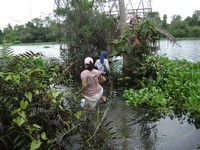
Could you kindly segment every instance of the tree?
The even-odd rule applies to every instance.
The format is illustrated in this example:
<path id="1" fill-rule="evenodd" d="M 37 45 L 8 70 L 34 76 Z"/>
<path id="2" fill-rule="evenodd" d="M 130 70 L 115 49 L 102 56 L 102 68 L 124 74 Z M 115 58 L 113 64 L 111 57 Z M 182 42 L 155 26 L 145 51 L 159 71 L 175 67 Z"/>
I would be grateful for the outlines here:
<path id="1" fill-rule="evenodd" d="M 160 25 L 161 27 L 161 21 L 159 12 L 149 12 L 146 17 L 146 19 L 150 19 L 153 24 L 159 27 Z"/>
<path id="2" fill-rule="evenodd" d="M 3 40 L 8 43 L 12 43 L 19 40 L 19 36 L 18 38 L 16 31 L 12 29 L 14 28 L 9 24 L 8 23 L 7 27 L 4 28 L 3 33 L 4 37 L 3 35 Z"/>
<path id="3" fill-rule="evenodd" d="M 115 51 L 119 54 L 123 55 L 123 59 L 124 59 L 124 55 L 126 60 L 125 61 L 123 60 L 123 75 L 126 76 L 132 77 L 131 83 L 135 83 L 136 80 L 141 79 L 146 74 L 147 70 L 144 70 L 143 66 L 145 66 L 146 60 L 146 56 L 150 56 L 152 54 L 153 50 L 156 50 L 156 45 L 158 41 L 160 38 L 160 34 L 156 28 L 153 22 L 151 22 L 151 19 L 146 19 L 145 21 L 141 21 L 136 25 L 130 28 L 127 28 L 123 35 L 118 39 L 114 41 L 115 49 Z M 139 41 L 139 45 L 135 46 L 135 42 L 134 38 L 137 36 Z M 143 70 L 139 69 L 143 68 Z M 147 73 L 149 74 L 153 73 L 151 72 L 152 73 Z"/>
<path id="4" fill-rule="evenodd" d="M 190 27 L 190 36 L 193 37 L 200 37 L 200 27 L 198 26 L 193 26 L 195 27 Z"/>
<path id="5" fill-rule="evenodd" d="M 94 1 L 82 0 L 84 1 L 70 0 L 66 0 L 62 6 L 61 5 L 59 0 L 57 0 L 57 8 L 55 11 L 57 18 L 61 18 L 60 20 L 61 24 L 60 29 L 64 36 L 61 40 L 67 45 L 67 49 L 61 49 L 61 53 L 62 57 L 67 63 L 76 62 L 72 69 L 74 70 L 73 75 L 79 77 L 80 70 L 80 66 L 83 66 L 83 61 L 86 56 L 90 56 L 93 57 L 97 56 L 100 51 L 107 49 L 108 40 L 113 34 L 115 30 L 114 23 L 114 19 L 110 18 L 105 14 L 98 11 Z"/>
<path id="6" fill-rule="evenodd" d="M 167 16 L 168 15 L 164 14 L 162 22 L 162 29 L 166 30 L 167 28 Z"/>
<path id="7" fill-rule="evenodd" d="M 15 25 L 13 28 L 9 23 L 4 29 L 2 33 L 1 35 L 0 33 L 0 43 L 2 40 L 6 40 L 8 42 L 13 42 L 18 41 L 24 43 L 44 42 L 55 42 L 56 40 L 56 35 L 58 32 L 58 25 L 56 21 L 51 19 L 49 16 L 48 16 L 43 19 L 39 18 L 35 18 L 30 21 L 29 21 L 23 25 Z"/>
<path id="8" fill-rule="evenodd" d="M 175 37 L 187 37 L 189 33 L 189 28 L 187 24 L 183 22 L 182 23 L 181 16 L 179 15 L 173 15 L 170 28 L 170 33 Z"/>
<path id="9" fill-rule="evenodd" d="M 54 20 L 50 17 L 48 16 L 44 18 L 43 23 L 45 30 L 46 28 L 46 32 L 45 36 L 46 42 L 53 42 L 58 41 L 57 34 L 58 36 L 59 30 L 59 26 L 57 22 L 55 21 L 57 20 Z"/>
<path id="10" fill-rule="evenodd" d="M 192 26 L 200 26 L 200 10 L 196 10 L 193 14 L 192 17 L 193 22 L 192 20 Z"/>
<path id="11" fill-rule="evenodd" d="M 2 43 L 3 39 L 3 33 L 1 29 L 0 31 L 0 45 Z"/>
<path id="12" fill-rule="evenodd" d="M 188 26 L 192 27 L 193 25 L 193 18 L 189 16 L 187 18 L 186 17 L 184 21 L 187 25 L 188 23 Z"/>

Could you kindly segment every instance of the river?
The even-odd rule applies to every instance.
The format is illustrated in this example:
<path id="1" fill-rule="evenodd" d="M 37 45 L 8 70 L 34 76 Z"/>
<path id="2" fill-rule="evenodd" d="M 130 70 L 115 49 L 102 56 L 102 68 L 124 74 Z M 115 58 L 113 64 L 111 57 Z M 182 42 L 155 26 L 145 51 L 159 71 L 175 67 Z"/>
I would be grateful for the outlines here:
<path id="1" fill-rule="evenodd" d="M 165 55 L 171 59 L 185 59 L 193 62 L 200 61 L 200 40 L 183 40 L 177 41 L 177 44 L 179 45 L 174 44 L 174 45 L 167 40 L 161 40 L 160 43 L 160 49 L 158 52 L 159 55 Z M 59 44 L 45 44 L 41 45 L 26 45 L 12 46 L 10 47 L 14 50 L 14 54 L 18 54 L 30 51 L 30 50 L 36 53 L 36 52 L 40 52 L 46 56 L 47 57 L 52 57 L 61 58 L 60 55 Z M 49 48 L 44 48 L 47 46 Z M 177 46 L 180 45 L 181 47 Z"/>
<path id="2" fill-rule="evenodd" d="M 176 42 L 178 43 L 173 45 L 173 44 L 166 40 L 161 40 L 160 43 L 160 50 L 158 52 L 159 55 L 165 55 L 171 59 L 185 59 L 192 62 L 200 61 L 200 40 L 181 40 Z"/>
<path id="3" fill-rule="evenodd" d="M 119 150 L 197 150 L 197 144 L 200 144 L 200 131 L 198 127 L 193 124 L 189 123 L 186 118 L 179 118 L 175 116 L 172 120 L 169 117 L 161 118 L 153 122 L 147 121 L 152 119 L 147 114 L 146 110 L 142 108 L 133 108 L 125 105 L 124 101 L 120 93 L 114 91 L 115 94 L 110 98 L 108 103 L 99 105 L 104 108 L 108 106 L 111 108 L 108 114 L 110 118 L 113 122 L 112 124 L 113 128 L 117 133 L 117 144 Z M 178 45 L 172 45 L 169 41 L 165 40 L 160 40 L 160 46 L 161 48 L 158 52 L 159 55 L 165 55 L 171 59 L 185 59 L 189 61 L 194 62 L 200 61 L 200 40 L 189 40 L 177 41 Z M 55 57 L 60 59 L 60 53 L 58 44 L 51 44 L 53 45 L 38 45 L 16 46 L 12 46 L 15 54 L 18 54 L 30 51 L 43 53 L 47 57 Z M 45 48 L 47 46 L 50 48 Z"/>

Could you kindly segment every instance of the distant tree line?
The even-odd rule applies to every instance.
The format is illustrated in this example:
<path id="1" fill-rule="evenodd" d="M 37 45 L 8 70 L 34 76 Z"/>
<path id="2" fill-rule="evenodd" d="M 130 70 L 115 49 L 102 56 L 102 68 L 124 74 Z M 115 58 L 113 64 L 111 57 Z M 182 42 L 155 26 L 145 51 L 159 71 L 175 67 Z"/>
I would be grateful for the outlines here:
<path id="1" fill-rule="evenodd" d="M 62 29 L 59 28 L 62 26 L 63 28 L 64 24 L 59 25 L 58 20 L 55 20 L 48 16 L 43 19 L 39 18 L 35 18 L 30 21 L 29 21 L 23 25 L 16 25 L 13 27 L 9 24 L 2 30 L 0 30 L 0 44 L 2 44 L 2 42 L 15 42 L 17 41 L 21 43 L 28 43 L 49 42 L 57 42 L 60 40 L 62 32 L 61 34 Z M 153 20 L 158 27 L 164 30 L 165 30 L 172 35 L 177 38 L 192 37 L 197 38 L 195 37 L 200 37 L 200 10 L 195 10 L 191 18 L 190 16 L 189 16 L 183 20 L 181 16 L 179 15 L 173 15 L 172 18 L 171 23 L 167 23 L 167 15 L 165 14 L 161 20 L 159 13 L 160 12 L 152 12 L 147 15 L 147 18 L 149 18 Z"/>
<path id="2" fill-rule="evenodd" d="M 49 42 L 56 42 L 58 39 L 58 30 L 58 24 L 56 20 L 52 20 L 52 18 L 48 16 L 43 19 L 39 18 L 35 18 L 30 21 L 29 21 L 23 25 L 15 25 L 13 28 L 9 23 L 3 30 L 0 30 L 0 43 L 4 42 L 9 43 L 17 42 L 22 43 L 30 43 Z"/>
<path id="3" fill-rule="evenodd" d="M 148 14 L 147 17 L 147 18 L 151 18 L 155 23 L 158 27 L 164 30 L 165 30 L 172 35 L 177 38 L 192 37 L 196 38 L 199 37 L 200 37 L 200 10 L 195 10 L 191 18 L 190 16 L 189 16 L 183 20 L 182 21 L 182 17 L 179 15 L 173 15 L 171 20 L 171 24 L 167 23 L 167 17 L 166 13 L 163 17 L 162 20 L 160 19 L 159 12 L 153 12 Z"/>

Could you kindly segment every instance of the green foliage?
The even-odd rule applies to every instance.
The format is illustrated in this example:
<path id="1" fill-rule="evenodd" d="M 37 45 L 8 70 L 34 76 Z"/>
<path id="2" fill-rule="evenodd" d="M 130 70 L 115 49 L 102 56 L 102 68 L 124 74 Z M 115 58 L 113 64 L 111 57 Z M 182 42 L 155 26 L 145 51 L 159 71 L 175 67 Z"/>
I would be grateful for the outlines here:
<path id="1" fill-rule="evenodd" d="M 132 27 L 127 28 L 126 30 L 121 37 L 121 38 L 114 41 L 115 51 L 118 55 L 122 55 L 123 57 L 123 73 L 125 76 L 129 76 L 133 78 L 135 81 L 134 82 L 132 79 L 133 83 L 137 81 L 135 80 L 140 80 L 143 77 L 139 69 L 142 65 L 146 64 L 146 62 L 145 57 L 153 54 L 153 52 L 157 50 L 158 43 L 160 38 L 160 34 L 156 27 L 155 26 L 152 21 L 151 21 L 147 19 L 144 21 L 139 22 L 139 24 Z M 135 37 L 138 37 L 139 42 L 139 46 L 134 46 L 134 41 Z"/>
<path id="2" fill-rule="evenodd" d="M 0 46 L 2 47 L 0 50 L 0 57 L 12 56 L 14 52 L 11 47 L 10 49 L 10 46 L 13 44 L 9 43 L 2 42 L 4 43 Z"/>
<path id="3" fill-rule="evenodd" d="M 123 97 L 128 100 L 127 103 L 129 105 L 137 106 L 141 105 L 145 105 L 143 104 L 150 106 L 151 108 L 155 108 L 158 112 L 159 111 L 163 110 L 164 107 L 166 107 L 167 101 L 164 94 L 163 94 L 162 90 L 154 86 L 150 87 L 152 88 L 144 88 L 139 90 L 135 90 L 131 89 L 127 90 L 124 91 Z"/>
<path id="4" fill-rule="evenodd" d="M 5 27 L 1 36 L 0 37 L 0 44 L 1 42 L 1 41 L 12 42 L 19 41 L 23 43 L 45 42 L 54 42 L 56 41 L 56 37 L 58 33 L 58 25 L 55 20 L 54 20 L 48 16 L 43 19 L 39 18 L 35 18 L 28 22 L 23 25 L 16 25 L 13 27 L 9 24 Z"/>
<path id="5" fill-rule="evenodd" d="M 121 54 L 126 53 L 135 57 L 141 57 L 142 53 L 144 55 L 150 54 L 151 52 L 152 41 L 156 43 L 160 38 L 160 34 L 156 29 L 153 23 L 149 20 L 145 20 L 132 28 L 127 28 L 123 35 L 122 35 L 120 39 L 114 40 L 115 50 L 118 54 Z M 133 41 L 133 37 L 137 35 L 135 35 L 136 32 L 134 31 L 137 31 L 139 35 L 139 39 L 141 44 L 139 48 L 133 47 L 133 43 L 130 41 Z"/>
<path id="6" fill-rule="evenodd" d="M 0 121 L 3 127 L 0 136 L 0 145 L 5 149 L 9 148 L 12 149 L 25 149 L 29 148 L 33 150 L 38 148 L 47 149 L 44 147 L 60 146 L 60 142 L 56 141 L 57 134 L 61 128 L 68 127 L 72 127 L 72 119 L 77 120 L 72 116 L 67 116 L 64 114 L 71 114 L 71 111 L 64 109 L 61 105 L 61 100 L 64 98 L 62 93 L 59 93 L 58 91 L 50 89 L 50 85 L 55 82 L 52 79 L 55 75 L 56 72 L 48 62 L 43 60 L 40 56 L 40 54 L 34 54 L 30 52 L 16 56 L 11 58 L 6 66 L 1 65 L 0 80 L 1 84 L 0 93 Z M 70 120 L 67 126 L 64 122 Z M 72 134 L 72 132 L 69 132 L 68 136 Z"/>
<path id="7" fill-rule="evenodd" d="M 109 121 L 107 114 L 108 108 L 103 112 L 101 112 L 98 108 L 96 112 L 86 111 L 85 110 L 83 116 L 87 116 L 88 117 L 84 119 L 82 126 L 84 130 L 80 129 L 80 132 L 82 136 L 82 139 L 84 142 L 81 147 L 81 149 L 87 150 L 100 149 L 98 150 L 111 149 L 115 150 L 114 143 L 114 139 L 116 138 L 115 133 L 116 132 L 112 132 L 112 121 Z M 93 123 L 88 123 L 88 122 L 92 122 Z"/>
<path id="8" fill-rule="evenodd" d="M 125 91 L 124 96 L 127 100 L 127 104 L 137 106 L 135 105 L 139 105 L 146 104 L 151 107 L 160 110 L 166 107 L 174 110 L 178 109 L 187 110 L 191 115 L 195 115 L 200 116 L 200 110 L 199 108 L 200 104 L 199 102 L 200 94 L 199 90 L 200 86 L 200 77 L 199 73 L 200 69 L 199 67 L 200 63 L 198 62 L 194 63 L 183 60 L 170 60 L 164 57 L 159 57 L 157 62 L 153 68 L 156 69 L 156 79 L 150 78 L 144 78 L 143 82 L 141 83 L 144 88 L 136 90 L 130 89 Z"/>
<path id="9" fill-rule="evenodd" d="M 198 72 L 200 71 L 199 66 L 199 62 L 193 64 L 185 61 L 180 62 L 171 64 L 177 69 L 171 70 L 170 69 L 170 73 L 168 76 L 168 82 L 162 87 L 169 92 L 167 93 L 172 97 L 170 98 L 178 101 L 174 103 L 176 104 L 175 105 L 181 106 L 186 109 L 192 114 L 194 113 L 195 114 L 199 115 L 200 111 L 197 107 L 199 106 L 199 102 L 198 102 L 200 94 L 199 90 L 198 90 L 200 87 L 200 76 Z"/>
<path id="10" fill-rule="evenodd" d="M 200 27 L 198 26 L 194 26 L 192 27 L 191 27 L 189 31 L 190 31 L 190 33 L 191 37 L 195 37 L 199 38 L 200 36 Z"/>
<path id="11" fill-rule="evenodd" d="M 166 30 L 167 28 L 167 16 L 168 15 L 164 14 L 161 27 L 162 27 L 162 29 Z"/>
<path id="12" fill-rule="evenodd" d="M 96 6 L 94 1 L 83 1 L 79 2 L 71 0 L 65 3 L 66 7 L 60 7 L 59 5 L 57 9 L 53 11 L 65 21 L 56 21 L 52 16 L 48 16 L 43 19 L 39 18 L 35 18 L 28 22 L 23 25 L 15 25 L 13 28 L 9 23 L 2 32 L 0 30 L 0 44 L 4 40 L 10 42 L 19 41 L 23 43 L 46 42 L 53 42 L 68 39 L 72 37 L 66 38 L 65 33 L 72 34 L 74 33 L 68 30 L 78 28 L 76 27 L 82 28 L 82 24 L 83 28 L 79 31 L 84 32 L 87 36 L 91 36 L 91 30 L 94 30 L 94 32 L 103 42 L 102 37 L 103 33 L 109 32 L 110 24 L 106 20 L 102 21 L 102 16 L 98 16 L 98 14 L 92 12 L 97 10 L 97 6 Z M 173 36 L 184 37 L 197 37 L 190 34 L 192 29 L 191 28 L 195 26 L 198 27 L 200 26 L 199 15 L 200 10 L 196 10 L 192 15 L 192 17 L 188 16 L 184 21 L 180 20 L 180 23 L 174 28 L 173 24 L 173 20 L 178 18 L 173 16 L 171 24 L 167 24 L 166 17 L 168 16 L 164 15 L 162 20 L 160 19 L 159 12 L 152 12 L 147 14 L 146 18 L 149 18 L 155 23 L 156 27 L 162 27 L 162 29 L 166 29 L 169 33 L 174 32 Z M 177 29 L 182 30 L 182 25 L 186 25 L 189 26 L 189 33 L 184 30 L 184 34 L 178 35 Z M 95 29 L 89 28 L 83 24 L 85 19 L 87 21 L 91 19 Z M 67 27 L 69 22 L 71 25 L 70 21 L 72 21 L 72 28 Z M 77 35 L 82 36 L 81 32 L 80 34 L 74 34 L 73 39 Z M 61 2 L 57 0 L 54 4 L 60 4 Z M 111 30 L 115 31 L 115 27 L 113 25 Z M 76 8 L 82 8 L 77 11 L 73 10 Z M 79 24 L 73 24 L 76 20 Z M 102 24 L 104 27 L 103 31 L 101 28 Z M 99 48 L 104 49 L 104 46 Z M 97 43 L 99 41 L 93 40 Z M 100 29 L 103 32 L 99 32 Z M 68 14 L 68 17 L 65 15 Z M 104 43 L 99 42 L 102 44 Z M 87 23 L 90 24 L 90 22 Z M 180 18 L 181 20 L 181 15 Z"/>
<path id="13" fill-rule="evenodd" d="M 151 12 L 147 13 L 145 20 L 146 19 L 150 20 L 154 23 L 153 24 L 157 26 L 157 27 L 160 26 L 161 21 L 160 17 L 159 12 Z M 164 21 L 164 20 L 163 19 L 163 21 Z"/>
<path id="14" fill-rule="evenodd" d="M 85 57 L 89 56 L 94 58 L 94 57 L 98 56 L 98 52 L 102 51 L 102 50 L 106 49 L 107 44 L 107 40 L 111 37 L 115 30 L 114 19 L 103 13 L 101 13 L 97 10 L 97 6 L 95 2 L 86 0 L 80 1 L 71 0 L 69 1 L 65 1 L 65 4 L 61 6 L 59 5 L 55 12 L 57 16 L 62 17 L 65 22 L 61 25 L 61 29 L 65 34 L 62 38 L 61 42 L 67 45 L 67 48 L 61 50 L 61 54 L 63 59 L 68 63 L 72 62 L 76 62 L 73 68 L 73 75 L 75 76 L 79 75 L 80 71 L 80 66 L 83 66 L 83 61 Z"/>
<path id="15" fill-rule="evenodd" d="M 94 135 L 92 137 L 88 137 L 87 141 L 93 141 L 94 143 L 90 142 L 90 145 L 98 143 L 99 144 L 108 142 L 104 139 L 99 141 L 100 134 L 104 132 L 105 138 L 110 136 L 110 131 L 106 129 L 103 125 L 105 118 L 105 113 L 102 119 L 100 113 L 98 113 L 98 119 L 93 121 L 92 122 L 88 116 L 84 114 L 80 108 L 79 100 L 74 95 L 74 91 L 67 88 L 61 91 L 58 89 L 52 88 L 52 84 L 55 84 L 55 79 L 58 77 L 59 65 L 54 62 L 48 61 L 43 59 L 40 53 L 27 52 L 16 56 L 9 57 L 7 64 L 1 64 L 0 79 L 0 128 L 0 147 L 3 149 L 29 149 L 33 150 L 38 149 L 70 149 L 73 142 L 73 136 L 82 137 L 86 136 L 86 131 Z M 88 145 L 84 141 L 80 141 L 79 145 Z M 85 125 L 91 126 L 94 128 L 84 128 Z M 1 59 L 8 59 L 4 57 Z"/>

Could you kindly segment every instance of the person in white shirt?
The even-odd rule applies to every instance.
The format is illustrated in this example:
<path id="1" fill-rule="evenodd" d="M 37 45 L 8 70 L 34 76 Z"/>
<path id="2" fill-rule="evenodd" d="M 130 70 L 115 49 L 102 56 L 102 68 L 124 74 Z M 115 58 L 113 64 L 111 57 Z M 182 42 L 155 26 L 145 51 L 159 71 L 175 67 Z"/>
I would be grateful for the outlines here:
<path id="1" fill-rule="evenodd" d="M 105 75 L 110 72 L 110 69 L 109 62 L 107 58 L 107 52 L 106 51 L 102 51 L 100 55 L 99 59 L 97 59 L 94 65 L 96 67 L 97 67 L 98 70 L 102 72 L 101 73 Z"/>
<path id="2" fill-rule="evenodd" d="M 107 51 L 102 51 L 99 57 L 99 59 L 97 59 L 94 65 L 94 67 L 96 67 L 101 73 L 101 74 L 105 76 L 109 74 L 110 73 L 110 69 L 109 62 L 107 58 Z M 102 102 L 107 102 L 107 97 L 106 96 L 102 96 L 101 99 L 104 101 Z"/>

